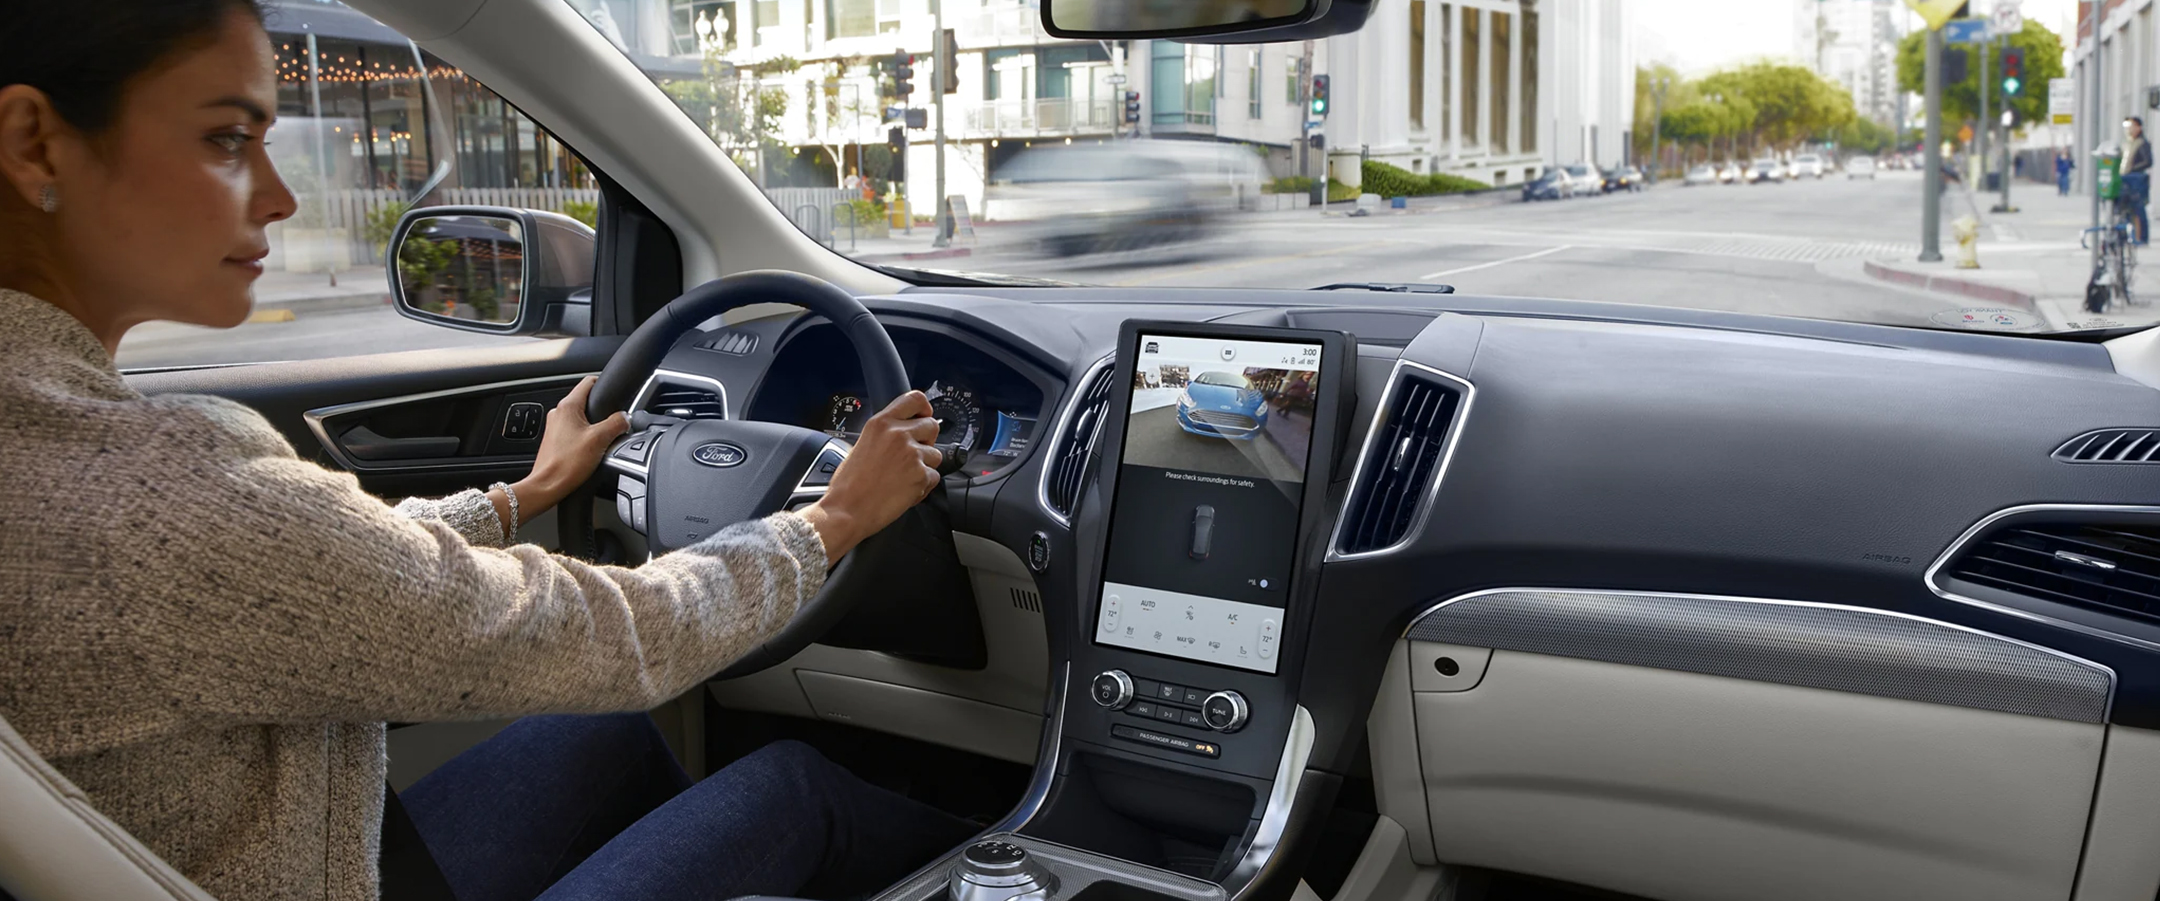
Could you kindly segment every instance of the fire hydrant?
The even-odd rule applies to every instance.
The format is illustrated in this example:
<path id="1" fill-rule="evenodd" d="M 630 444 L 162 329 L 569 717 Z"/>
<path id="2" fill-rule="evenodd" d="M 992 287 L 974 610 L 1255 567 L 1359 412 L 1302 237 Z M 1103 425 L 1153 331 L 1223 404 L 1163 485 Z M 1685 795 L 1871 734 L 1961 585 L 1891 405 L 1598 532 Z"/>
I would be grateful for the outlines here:
<path id="1" fill-rule="evenodd" d="M 1981 268 L 1977 256 L 1977 242 L 1979 221 L 1970 215 L 1959 218 L 1952 223 L 1954 236 L 1958 246 L 1958 256 L 1955 268 L 1966 269 Z"/>

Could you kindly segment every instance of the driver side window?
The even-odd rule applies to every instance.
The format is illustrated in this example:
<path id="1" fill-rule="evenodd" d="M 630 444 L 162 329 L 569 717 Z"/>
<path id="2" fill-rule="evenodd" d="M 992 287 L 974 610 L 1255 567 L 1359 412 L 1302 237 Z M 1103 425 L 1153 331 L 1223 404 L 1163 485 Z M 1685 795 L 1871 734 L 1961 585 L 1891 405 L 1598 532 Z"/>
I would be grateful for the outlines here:
<path id="1" fill-rule="evenodd" d="M 255 310 L 247 322 L 229 331 L 168 323 L 147 323 L 131 331 L 118 349 L 116 364 L 123 369 L 300 360 L 396 351 L 522 342 L 536 339 L 448 329 L 401 317 L 391 305 L 383 252 L 399 217 L 409 208 L 461 204 L 527 208 L 562 213 L 596 227 L 600 193 L 596 175 L 573 151 L 480 82 L 358 11 L 324 0 L 272 0 L 266 22 L 277 59 L 279 109 L 267 143 L 277 169 L 299 202 L 292 218 L 268 227 L 270 253 L 254 289 Z"/>

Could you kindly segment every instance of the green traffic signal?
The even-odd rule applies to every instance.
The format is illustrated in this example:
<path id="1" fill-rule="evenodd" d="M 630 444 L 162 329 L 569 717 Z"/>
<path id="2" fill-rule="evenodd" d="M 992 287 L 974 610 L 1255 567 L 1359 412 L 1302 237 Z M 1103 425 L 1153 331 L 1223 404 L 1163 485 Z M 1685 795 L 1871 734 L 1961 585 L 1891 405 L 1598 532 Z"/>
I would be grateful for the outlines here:
<path id="1" fill-rule="evenodd" d="M 2021 84 L 2020 80 L 2015 77 L 2008 77 L 2003 80 L 2002 89 L 2005 96 L 2015 96 L 2019 91 Z"/>

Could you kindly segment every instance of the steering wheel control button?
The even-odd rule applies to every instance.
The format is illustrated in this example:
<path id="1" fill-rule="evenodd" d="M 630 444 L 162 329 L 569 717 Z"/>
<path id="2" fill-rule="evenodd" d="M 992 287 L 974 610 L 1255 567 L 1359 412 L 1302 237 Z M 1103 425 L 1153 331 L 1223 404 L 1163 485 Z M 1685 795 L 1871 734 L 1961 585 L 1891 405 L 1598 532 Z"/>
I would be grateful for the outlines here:
<path id="1" fill-rule="evenodd" d="M 1124 671 L 1113 669 L 1104 672 L 1095 677 L 1091 685 L 1091 694 L 1097 704 L 1108 709 L 1115 710 L 1122 709 L 1133 701 L 1134 687 L 1131 679 Z"/>
<path id="2" fill-rule="evenodd" d="M 505 412 L 502 434 L 504 438 L 515 441 L 529 441 L 539 438 L 545 423 L 545 408 L 542 404 L 534 402 L 520 402 L 511 404 Z"/>
<path id="3" fill-rule="evenodd" d="M 1047 569 L 1051 558 L 1051 545 L 1049 537 L 1045 532 L 1036 531 L 1030 536 L 1026 557 L 1029 568 L 1036 573 L 1042 573 Z M 1109 626 L 1105 625 L 1105 631 L 1109 631 Z"/>
<path id="4" fill-rule="evenodd" d="M 1122 598 L 1116 594 L 1109 594 L 1104 597 L 1101 618 L 1101 630 L 1107 633 L 1115 631 L 1123 611 Z"/>
<path id="5" fill-rule="evenodd" d="M 1165 749 L 1217 759 L 1221 752 L 1220 745 L 1204 740 L 1197 740 L 1169 734 L 1150 729 L 1125 725 L 1114 725 L 1111 730 L 1113 737 Z"/>
<path id="6" fill-rule="evenodd" d="M 659 429 L 652 429 L 635 434 L 617 446 L 612 455 L 617 458 L 643 464 L 647 462 L 650 450 L 660 433 Z"/>
<path id="7" fill-rule="evenodd" d="M 828 447 L 819 454 L 802 481 L 804 487 L 828 486 L 839 465 L 844 461 L 844 455 L 836 449 Z"/>
<path id="8" fill-rule="evenodd" d="M 1202 708 L 1201 713 L 1204 723 L 1208 728 L 1227 733 L 1239 730 L 1245 725 L 1249 717 L 1249 708 L 1241 695 L 1234 691 L 1218 691 L 1208 696 Z"/>
<path id="9" fill-rule="evenodd" d="M 749 452 L 741 446 L 732 442 L 722 441 L 709 441 L 692 449 L 691 456 L 695 462 L 708 466 L 719 468 L 731 468 L 741 465 L 749 459 Z"/>

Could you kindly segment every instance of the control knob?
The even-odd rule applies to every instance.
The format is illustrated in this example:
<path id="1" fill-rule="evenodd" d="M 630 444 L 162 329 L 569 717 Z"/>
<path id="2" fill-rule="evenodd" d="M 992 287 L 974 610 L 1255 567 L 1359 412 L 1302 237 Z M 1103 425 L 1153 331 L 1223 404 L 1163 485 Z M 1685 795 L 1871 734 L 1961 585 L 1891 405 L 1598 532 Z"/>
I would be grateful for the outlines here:
<path id="1" fill-rule="evenodd" d="M 1132 701 L 1134 694 L 1134 683 L 1127 673 L 1118 669 L 1111 669 L 1096 675 L 1091 684 L 1091 696 L 1098 705 L 1111 710 L 1119 710 L 1124 708 Z"/>
<path id="2" fill-rule="evenodd" d="M 1009 841 L 991 839 L 976 842 L 963 850 L 949 877 L 948 886 L 950 901 L 1043 901 L 1049 894 L 1049 878 L 1032 859 L 1024 847 Z"/>
<path id="3" fill-rule="evenodd" d="M 1207 697 L 1203 703 L 1201 714 L 1204 723 L 1211 729 L 1226 733 L 1238 731 L 1245 725 L 1249 717 L 1249 708 L 1244 698 L 1236 691 L 1225 690 L 1215 692 Z"/>

